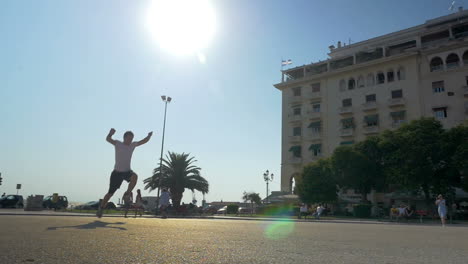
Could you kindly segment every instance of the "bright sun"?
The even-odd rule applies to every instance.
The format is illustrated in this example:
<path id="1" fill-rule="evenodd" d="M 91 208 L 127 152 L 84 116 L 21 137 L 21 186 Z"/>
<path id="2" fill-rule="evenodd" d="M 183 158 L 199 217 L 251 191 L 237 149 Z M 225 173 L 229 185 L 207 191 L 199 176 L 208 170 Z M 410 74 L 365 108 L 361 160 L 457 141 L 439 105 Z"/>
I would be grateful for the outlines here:
<path id="1" fill-rule="evenodd" d="M 215 16 L 214 11 L 208 0 L 153 0 L 149 9 L 147 20 L 147 25 L 157 43 L 163 48 L 178 55 L 191 54 L 195 54 L 199 55 L 203 49 L 207 47 L 213 36 L 215 29 Z"/>

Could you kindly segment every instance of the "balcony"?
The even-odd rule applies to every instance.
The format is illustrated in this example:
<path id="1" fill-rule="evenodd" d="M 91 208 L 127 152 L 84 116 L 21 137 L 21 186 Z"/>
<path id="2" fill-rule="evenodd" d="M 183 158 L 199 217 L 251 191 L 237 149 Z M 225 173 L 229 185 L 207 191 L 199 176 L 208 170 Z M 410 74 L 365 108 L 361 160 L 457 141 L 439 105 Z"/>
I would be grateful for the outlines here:
<path id="1" fill-rule="evenodd" d="M 379 127 L 377 126 L 365 126 L 364 129 L 364 134 L 374 134 L 379 133 Z"/>
<path id="2" fill-rule="evenodd" d="M 306 138 L 308 140 L 317 140 L 321 139 L 321 133 L 307 133 Z"/>
<path id="3" fill-rule="evenodd" d="M 405 123 L 407 122 L 404 120 L 392 120 L 392 128 L 398 128 Z"/>
<path id="4" fill-rule="evenodd" d="M 363 107 L 363 111 L 368 111 L 377 109 L 377 103 L 374 101 L 370 101 L 372 102 L 367 102 L 362 105 Z"/>
<path id="5" fill-rule="evenodd" d="M 346 106 L 348 107 L 340 107 L 339 109 L 339 113 L 342 114 L 352 113 L 352 107 L 350 106 Z"/>
<path id="6" fill-rule="evenodd" d="M 307 117 L 311 119 L 317 119 L 321 118 L 321 112 L 317 112 L 310 110 L 312 111 L 307 111 Z"/>
<path id="7" fill-rule="evenodd" d="M 302 120 L 302 115 L 299 115 L 289 114 L 288 119 L 291 122 L 297 122 Z"/>
<path id="8" fill-rule="evenodd" d="M 301 96 L 290 96 L 289 99 L 288 98 L 290 104 L 300 104 L 302 101 L 303 97 Z"/>
<path id="9" fill-rule="evenodd" d="M 468 94 L 468 85 L 464 86 L 463 87 L 463 91 L 465 96 L 467 96 Z"/>
<path id="10" fill-rule="evenodd" d="M 302 136 L 289 136 L 289 141 L 290 143 L 301 142 L 302 138 Z"/>
<path id="11" fill-rule="evenodd" d="M 393 99 L 389 99 L 388 103 L 390 107 L 397 106 L 405 105 L 405 103 L 406 103 L 404 98 L 391 98 Z"/>
<path id="12" fill-rule="evenodd" d="M 322 97 L 320 90 L 319 92 L 309 92 L 307 95 L 308 99 L 318 99 Z"/>
<path id="13" fill-rule="evenodd" d="M 291 157 L 289 160 L 290 163 L 293 164 L 301 164 L 302 162 L 302 158 L 300 157 Z"/>
<path id="14" fill-rule="evenodd" d="M 349 136 L 353 136 L 354 132 L 354 129 L 352 128 L 345 128 L 340 130 L 340 135 L 343 137 Z"/>

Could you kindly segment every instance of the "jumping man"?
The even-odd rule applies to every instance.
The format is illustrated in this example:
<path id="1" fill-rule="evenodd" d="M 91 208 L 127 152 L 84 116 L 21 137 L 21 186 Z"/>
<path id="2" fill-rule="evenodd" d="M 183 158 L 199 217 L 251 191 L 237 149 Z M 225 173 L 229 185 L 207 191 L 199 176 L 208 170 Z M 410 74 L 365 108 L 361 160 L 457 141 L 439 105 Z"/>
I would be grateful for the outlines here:
<path id="1" fill-rule="evenodd" d="M 99 206 L 99 208 L 96 214 L 98 218 L 102 217 L 103 209 L 106 208 L 107 203 L 113 195 L 117 189 L 119 189 L 123 181 L 124 180 L 129 182 L 128 188 L 123 197 L 129 196 L 136 184 L 138 176 L 131 169 L 131 158 L 135 147 L 142 145 L 148 142 L 152 136 L 152 132 L 148 133 L 148 136 L 140 141 L 136 142 L 132 142 L 134 137 L 133 133 L 130 131 L 125 132 L 123 142 L 117 140 L 113 140 L 112 137 L 116 130 L 112 128 L 106 138 L 108 142 L 115 146 L 115 166 L 113 172 L 111 173 L 109 189 L 107 193 L 102 200 Z"/>

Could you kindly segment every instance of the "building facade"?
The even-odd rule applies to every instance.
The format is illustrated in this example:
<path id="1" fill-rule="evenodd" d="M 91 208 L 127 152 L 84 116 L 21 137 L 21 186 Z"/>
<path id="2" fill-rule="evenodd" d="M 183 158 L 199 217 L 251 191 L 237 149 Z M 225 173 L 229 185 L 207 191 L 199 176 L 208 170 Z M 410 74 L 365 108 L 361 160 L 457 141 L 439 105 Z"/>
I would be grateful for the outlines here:
<path id="1" fill-rule="evenodd" d="M 446 129 L 468 121 L 468 12 L 461 9 L 456 13 L 427 21 L 421 25 L 349 45 L 338 43 L 336 47 L 331 45 L 327 60 L 282 71 L 282 82 L 274 86 L 282 92 L 282 139 L 281 192 L 291 192 L 294 180 L 301 172 L 304 165 L 332 154 L 335 148 L 341 145 L 352 144 L 388 129 L 396 129 L 403 123 L 423 117 L 434 117 L 440 120 Z"/>

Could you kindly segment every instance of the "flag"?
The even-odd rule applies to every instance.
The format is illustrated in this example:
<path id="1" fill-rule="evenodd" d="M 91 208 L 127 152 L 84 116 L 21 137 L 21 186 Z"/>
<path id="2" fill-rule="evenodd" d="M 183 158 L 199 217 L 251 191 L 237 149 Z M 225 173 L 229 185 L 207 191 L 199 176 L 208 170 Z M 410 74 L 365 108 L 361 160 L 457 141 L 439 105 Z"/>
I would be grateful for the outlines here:
<path id="1" fill-rule="evenodd" d="M 449 11 L 453 11 L 454 9 L 454 8 L 456 1 L 453 1 L 449 8 Z"/>
<path id="2" fill-rule="evenodd" d="M 292 60 L 290 59 L 286 60 L 282 60 L 282 66 L 286 66 L 287 65 L 292 64 Z"/>

